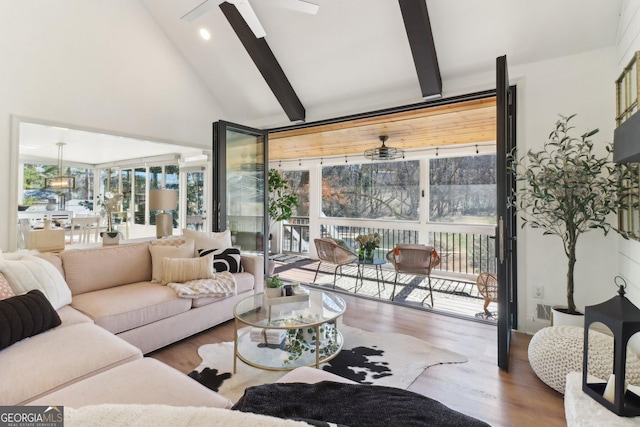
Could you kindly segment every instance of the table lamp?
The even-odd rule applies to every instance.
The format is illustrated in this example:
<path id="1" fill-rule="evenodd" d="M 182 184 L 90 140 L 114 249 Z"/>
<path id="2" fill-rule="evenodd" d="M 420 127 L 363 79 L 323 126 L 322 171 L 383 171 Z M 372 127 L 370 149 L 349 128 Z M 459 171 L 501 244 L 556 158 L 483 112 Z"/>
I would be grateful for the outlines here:
<path id="1" fill-rule="evenodd" d="M 149 195 L 149 209 L 152 211 L 162 211 L 156 214 L 156 235 L 159 238 L 173 234 L 173 215 L 166 211 L 175 209 L 177 205 L 177 190 L 160 189 L 158 190 L 150 190 Z"/>

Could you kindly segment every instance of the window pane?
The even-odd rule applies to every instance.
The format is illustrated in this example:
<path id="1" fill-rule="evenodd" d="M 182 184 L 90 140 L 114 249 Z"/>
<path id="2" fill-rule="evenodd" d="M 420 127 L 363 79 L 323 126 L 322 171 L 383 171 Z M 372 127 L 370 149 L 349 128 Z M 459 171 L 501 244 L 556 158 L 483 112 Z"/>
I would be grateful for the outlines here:
<path id="1" fill-rule="evenodd" d="M 146 184 L 146 168 L 137 168 L 135 169 L 134 202 L 135 203 L 134 210 L 135 224 L 145 224 L 145 202 L 146 194 L 145 196 Z"/>
<path id="2" fill-rule="evenodd" d="M 131 184 L 132 170 L 128 169 L 121 171 L 122 177 L 122 190 L 123 198 L 122 207 L 123 211 L 129 211 L 130 206 L 131 202 Z"/>
<path id="3" fill-rule="evenodd" d="M 176 190 L 177 194 L 177 200 L 180 200 L 179 175 L 179 165 L 165 165 L 165 188 L 168 189 Z M 177 205 L 175 210 L 169 211 L 173 216 L 173 227 L 177 229 L 179 222 L 179 208 Z"/>
<path id="4" fill-rule="evenodd" d="M 291 191 L 297 196 L 298 206 L 293 209 L 293 217 L 309 217 L 309 171 L 289 171 L 287 172 L 283 172 L 283 176 L 289 183 Z"/>
<path id="5" fill-rule="evenodd" d="M 419 220 L 419 161 L 406 161 L 340 165 L 323 167 L 322 172 L 322 210 L 324 215 L 331 217 L 406 220 Z"/>
<path id="6" fill-rule="evenodd" d="M 149 168 L 149 189 L 151 190 L 158 189 L 162 189 L 163 185 L 163 179 L 162 166 L 154 166 Z M 148 223 L 151 225 L 156 225 L 155 217 L 157 212 L 149 210 L 149 219 Z"/>
<path id="7" fill-rule="evenodd" d="M 475 156 L 452 158 L 439 158 L 430 160 L 429 187 L 430 194 L 429 201 L 430 222 L 450 222 L 472 224 L 496 224 L 496 155 L 480 155 Z"/>

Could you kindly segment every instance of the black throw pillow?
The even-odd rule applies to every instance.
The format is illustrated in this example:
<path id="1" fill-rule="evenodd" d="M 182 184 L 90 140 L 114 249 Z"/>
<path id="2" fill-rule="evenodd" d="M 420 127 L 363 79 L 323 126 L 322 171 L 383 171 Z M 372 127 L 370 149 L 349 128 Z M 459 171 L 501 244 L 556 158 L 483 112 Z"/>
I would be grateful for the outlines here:
<path id="1" fill-rule="evenodd" d="M 236 248 L 228 248 L 224 249 L 200 249 L 199 252 L 200 258 L 212 254 L 214 254 L 213 267 L 216 272 L 221 272 L 228 271 L 231 273 L 238 273 L 244 271 L 241 261 L 240 250 Z"/>
<path id="2" fill-rule="evenodd" d="M 9 298 L 0 301 L 0 350 L 9 346 L 21 340 L 35 335 L 60 325 L 61 321 L 59 316 L 46 297 L 40 290 L 31 290 L 26 294 Z"/>

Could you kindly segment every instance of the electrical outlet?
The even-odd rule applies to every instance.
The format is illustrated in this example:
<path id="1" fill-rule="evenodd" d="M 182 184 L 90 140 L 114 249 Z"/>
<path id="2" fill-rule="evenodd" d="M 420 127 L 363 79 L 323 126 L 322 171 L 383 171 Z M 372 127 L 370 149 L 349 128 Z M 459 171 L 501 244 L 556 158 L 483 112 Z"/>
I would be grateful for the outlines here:
<path id="1" fill-rule="evenodd" d="M 535 286 L 533 290 L 533 296 L 534 298 L 543 299 L 544 297 L 544 287 L 542 286 Z"/>

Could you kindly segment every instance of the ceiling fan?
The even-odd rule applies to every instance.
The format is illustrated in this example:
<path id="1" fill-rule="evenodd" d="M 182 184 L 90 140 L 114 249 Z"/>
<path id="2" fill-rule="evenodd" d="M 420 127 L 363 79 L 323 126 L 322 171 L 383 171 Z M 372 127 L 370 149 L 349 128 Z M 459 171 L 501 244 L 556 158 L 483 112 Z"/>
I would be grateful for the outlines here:
<path id="1" fill-rule="evenodd" d="M 235 6 L 253 32 L 256 38 L 260 38 L 265 37 L 266 33 L 248 0 L 225 0 Z M 314 15 L 318 12 L 319 6 L 306 0 L 272 0 L 270 1 L 280 7 L 300 12 Z M 181 19 L 191 22 L 208 12 L 212 8 L 219 5 L 225 1 L 221 0 L 206 0 L 200 4 L 183 16 Z"/>

